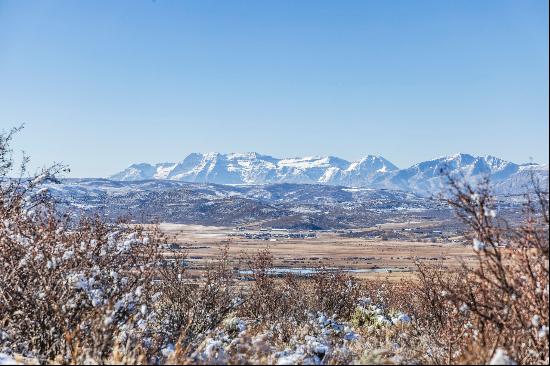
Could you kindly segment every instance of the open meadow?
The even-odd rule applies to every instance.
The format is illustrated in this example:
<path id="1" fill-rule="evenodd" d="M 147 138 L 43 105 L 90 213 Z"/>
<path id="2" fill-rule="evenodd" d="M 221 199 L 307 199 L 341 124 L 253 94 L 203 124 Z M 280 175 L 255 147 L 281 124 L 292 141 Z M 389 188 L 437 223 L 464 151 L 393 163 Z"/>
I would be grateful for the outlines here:
<path id="1" fill-rule="evenodd" d="M 261 230 L 240 231 L 230 227 L 220 227 L 161 223 L 160 228 L 161 232 L 166 235 L 168 245 L 162 253 L 167 257 L 181 256 L 186 255 L 190 270 L 194 272 L 200 271 L 210 261 L 219 256 L 220 250 L 227 246 L 232 267 L 246 274 L 247 268 L 247 259 L 261 250 L 268 248 L 274 258 L 275 270 L 277 274 L 289 273 L 300 274 L 308 274 L 317 268 L 340 269 L 360 278 L 383 278 L 394 279 L 409 278 L 416 272 L 416 261 L 428 262 L 452 268 L 458 268 L 462 262 L 471 263 L 476 257 L 470 245 L 453 242 L 431 242 L 371 239 L 351 237 L 344 235 L 354 231 L 339 232 L 333 231 L 307 232 L 280 230 Z M 354 230 L 363 231 L 368 229 Z"/>

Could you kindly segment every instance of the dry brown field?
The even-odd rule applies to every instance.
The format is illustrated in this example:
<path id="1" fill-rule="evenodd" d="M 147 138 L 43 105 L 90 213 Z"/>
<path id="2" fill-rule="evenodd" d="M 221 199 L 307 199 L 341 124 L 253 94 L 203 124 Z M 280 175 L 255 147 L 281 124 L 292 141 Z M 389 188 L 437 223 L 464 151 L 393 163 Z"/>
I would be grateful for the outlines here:
<path id="1" fill-rule="evenodd" d="M 360 278 L 380 277 L 395 280 L 413 275 L 416 267 L 415 262 L 420 261 L 452 267 L 459 266 L 461 262 L 472 263 L 476 256 L 470 246 L 448 242 L 433 243 L 408 241 L 387 241 L 359 238 L 349 238 L 334 232 L 317 232 L 315 238 L 300 239 L 286 238 L 279 238 L 272 240 L 248 239 L 238 236 L 241 233 L 229 227 L 219 227 L 162 223 L 159 228 L 167 236 L 168 243 L 178 244 L 181 249 L 174 251 L 166 251 L 165 256 L 181 255 L 186 254 L 192 271 L 200 271 L 219 254 L 223 247 L 228 246 L 231 264 L 236 269 L 247 270 L 247 259 L 259 251 L 268 247 L 274 257 L 275 267 L 300 271 L 319 267 L 344 269 Z"/>

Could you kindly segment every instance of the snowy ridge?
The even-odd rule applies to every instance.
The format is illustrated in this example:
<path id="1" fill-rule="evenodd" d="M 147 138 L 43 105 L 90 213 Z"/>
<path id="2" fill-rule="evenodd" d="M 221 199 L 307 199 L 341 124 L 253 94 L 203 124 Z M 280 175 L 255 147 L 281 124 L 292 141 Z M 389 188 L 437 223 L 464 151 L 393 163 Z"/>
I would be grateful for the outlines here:
<path id="1" fill-rule="evenodd" d="M 160 179 L 199 183 L 232 184 L 245 184 L 249 185 L 285 183 L 306 184 L 322 184 L 343 186 L 401 190 L 424 194 L 438 193 L 442 185 L 441 173 L 443 169 L 453 174 L 459 174 L 475 182 L 479 178 L 488 176 L 498 189 L 499 193 L 519 193 L 534 175 L 545 185 L 548 181 L 548 166 L 535 164 L 515 164 L 490 155 L 478 156 L 463 153 L 445 156 L 419 163 L 405 169 L 400 169 L 382 156 L 369 155 L 359 160 L 351 162 L 333 156 L 323 157 L 319 156 L 287 158 L 280 159 L 256 153 L 236 153 L 224 154 L 214 152 L 210 153 L 192 153 L 179 163 L 170 163 L 150 164 L 144 163 L 134 164 L 109 178 L 118 181 L 135 181 Z"/>
<path id="2" fill-rule="evenodd" d="M 356 162 L 350 162 L 333 156 L 325 157 L 314 156 L 278 159 L 273 157 L 256 153 L 239 153 L 223 154 L 215 153 L 192 153 L 179 163 L 165 163 L 152 165 L 145 163 L 134 164 L 123 171 L 111 176 L 110 179 L 122 181 L 132 181 L 156 179 L 164 179 L 202 183 L 231 184 L 312 183 L 320 183 L 336 185 L 363 184 L 362 178 L 397 170 L 396 166 L 382 157 L 374 156 L 368 156 Z"/>

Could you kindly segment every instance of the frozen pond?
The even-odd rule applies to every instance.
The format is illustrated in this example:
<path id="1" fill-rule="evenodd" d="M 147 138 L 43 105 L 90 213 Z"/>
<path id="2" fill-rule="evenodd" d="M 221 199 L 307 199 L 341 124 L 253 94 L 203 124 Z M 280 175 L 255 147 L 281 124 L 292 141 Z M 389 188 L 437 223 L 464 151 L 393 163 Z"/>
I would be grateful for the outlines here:
<path id="1" fill-rule="evenodd" d="M 350 273 L 380 273 L 403 272 L 409 272 L 409 269 L 401 268 L 373 268 L 361 269 L 339 268 L 315 268 L 311 267 L 307 268 L 281 268 L 272 268 L 267 271 L 269 275 L 274 276 L 281 276 L 285 274 L 292 274 L 300 276 L 306 276 L 325 271 L 330 272 L 335 272 L 339 270 L 343 272 Z M 239 270 L 239 275 L 252 275 L 254 271 L 250 270 Z"/>

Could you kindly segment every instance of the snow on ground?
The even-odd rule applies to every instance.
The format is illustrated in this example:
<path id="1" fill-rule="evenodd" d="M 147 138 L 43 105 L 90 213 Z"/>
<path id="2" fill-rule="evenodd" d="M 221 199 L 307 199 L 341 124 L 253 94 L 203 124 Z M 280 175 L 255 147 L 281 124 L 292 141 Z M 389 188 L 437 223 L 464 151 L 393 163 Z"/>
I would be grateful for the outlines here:
<path id="1" fill-rule="evenodd" d="M 0 365 L 15 365 L 19 364 L 15 359 L 8 355 L 4 353 L 0 353 Z"/>

